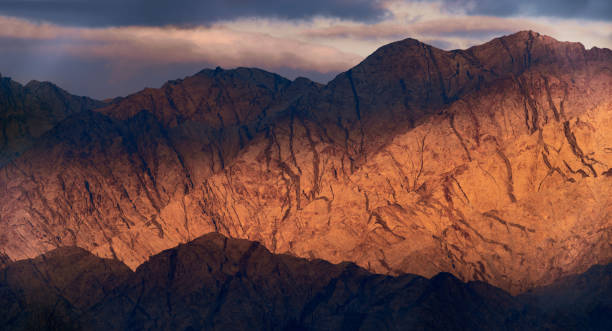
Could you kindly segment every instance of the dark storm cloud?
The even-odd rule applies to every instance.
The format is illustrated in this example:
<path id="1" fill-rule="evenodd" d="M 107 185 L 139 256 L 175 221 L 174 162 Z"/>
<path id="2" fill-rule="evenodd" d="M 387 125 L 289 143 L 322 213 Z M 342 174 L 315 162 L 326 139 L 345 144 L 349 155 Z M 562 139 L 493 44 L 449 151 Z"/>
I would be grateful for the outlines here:
<path id="1" fill-rule="evenodd" d="M 385 11 L 377 0 L 263 0 L 256 1 L 242 0 L 176 0 L 170 1 L 154 0 L 0 0 L 0 14 L 49 21 L 59 24 L 77 26 L 108 26 L 145 25 L 149 26 L 205 24 L 223 20 L 245 17 L 272 17 L 286 19 L 306 19 L 317 15 L 353 19 L 361 21 L 374 21 L 385 16 Z"/>
<path id="2" fill-rule="evenodd" d="M 469 14 L 473 14 L 497 16 L 513 16 L 517 15 L 530 16 L 547 16 L 567 18 L 579 18 L 612 21 L 612 0 L 514 0 L 510 1 L 490 0 L 443 0 L 453 8 L 459 9 L 466 8 Z"/>

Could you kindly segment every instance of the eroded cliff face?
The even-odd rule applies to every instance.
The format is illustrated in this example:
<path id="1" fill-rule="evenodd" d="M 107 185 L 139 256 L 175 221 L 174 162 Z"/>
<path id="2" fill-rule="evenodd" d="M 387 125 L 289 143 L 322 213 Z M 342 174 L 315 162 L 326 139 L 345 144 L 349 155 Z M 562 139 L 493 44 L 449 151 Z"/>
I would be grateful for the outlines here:
<path id="1" fill-rule="evenodd" d="M 606 152 L 611 136 L 605 131 L 611 120 L 610 103 L 597 104 L 579 117 L 556 121 L 550 108 L 548 123 L 543 120 L 534 131 L 525 123 L 523 97 L 517 86 L 512 98 L 507 87 L 487 101 L 479 97 L 451 107 L 442 115 L 432 117 L 409 132 L 398 136 L 355 171 L 324 142 L 315 140 L 311 146 L 294 143 L 296 163 L 282 162 L 284 155 L 291 155 L 289 144 L 277 154 L 263 138 L 258 148 L 254 144 L 221 175 L 210 178 L 200 200 L 210 202 L 209 210 L 219 210 L 211 215 L 222 229 L 233 235 L 254 238 L 281 252 L 288 251 L 299 256 L 319 257 L 336 262 L 349 259 L 371 270 L 396 274 L 410 272 L 430 276 L 441 271 L 451 271 L 464 279 L 480 279 L 517 293 L 537 284 L 544 284 L 564 274 L 578 272 L 595 263 L 607 262 L 611 258 L 610 235 L 610 154 Z M 293 129 L 307 137 L 306 128 L 316 132 L 314 125 Z M 477 109 L 503 109 L 504 112 L 483 112 L 472 114 Z M 285 189 L 279 190 L 279 177 L 286 182 Z M 538 99 L 547 100 L 545 92 Z"/>
<path id="2" fill-rule="evenodd" d="M 117 257 L 134 269 L 151 255 L 210 231 L 260 241 L 272 251 L 337 262 L 350 260 L 371 271 L 394 274 L 411 273 L 430 276 L 445 270 L 464 280 L 482 280 L 515 293 L 612 260 L 611 232 L 612 104 L 612 51 L 605 49 L 586 50 L 578 43 L 562 43 L 532 32 L 522 32 L 462 51 L 445 52 L 410 39 L 383 47 L 354 68 L 323 87 L 302 79 L 290 82 L 272 74 L 250 69 L 209 71 L 119 100 L 98 112 L 84 112 L 67 119 L 45 135 L 43 144 L 0 170 L 0 188 L 4 196 L 0 204 L 1 250 L 14 259 L 31 257 L 60 245 L 79 245 L 103 257 Z"/>
<path id="3" fill-rule="evenodd" d="M 273 126 L 272 133 L 251 144 L 229 168 L 207 180 L 198 200 L 204 202 L 216 228 L 231 235 L 259 240 L 276 251 L 326 259 L 335 262 L 349 260 L 376 272 L 399 274 L 407 272 L 430 276 L 442 271 L 452 272 L 461 278 L 482 280 L 516 293 L 536 285 L 546 284 L 565 274 L 585 271 L 591 264 L 609 262 L 612 257 L 610 234 L 610 133 L 607 128 L 612 118 L 610 52 L 597 50 L 585 51 L 577 44 L 560 44 L 545 37 L 527 33 L 499 39 L 467 51 L 481 66 L 482 82 L 460 92 L 442 92 L 453 90 L 453 78 L 447 78 L 437 92 L 454 102 L 442 103 L 438 113 L 419 119 L 411 130 L 396 134 L 387 142 L 383 122 L 391 123 L 384 107 L 372 108 L 370 117 L 362 116 L 363 128 L 381 126 L 378 132 L 353 130 L 379 150 L 357 154 L 358 139 L 339 141 L 328 136 L 327 122 L 319 121 L 317 109 L 292 112 L 289 120 Z M 376 101 L 361 102 L 361 92 L 374 98 L 379 92 L 365 89 L 367 82 L 362 82 L 364 88 L 354 87 L 354 105 L 373 105 Z M 438 77 L 462 77 L 462 65 L 450 64 L 456 68 L 454 75 L 445 75 L 442 68 Z M 352 73 L 363 71 L 365 77 L 372 77 L 365 68 L 373 60 L 368 59 Z M 374 86 L 383 79 L 373 76 Z M 463 53 L 444 53 L 449 58 Z M 413 53 L 400 53 L 412 60 Z M 198 215 L 188 213 L 188 218 L 197 219 Z M 392 63 L 403 63 L 400 59 L 393 58 Z M 388 95 L 383 101 L 398 99 Z M 503 52 L 491 54 L 491 48 Z"/>
<path id="4" fill-rule="evenodd" d="M 68 245 L 77 245 L 105 256 L 116 257 L 135 267 L 151 255 L 210 231 L 210 223 L 192 223 L 184 218 L 177 223 L 176 214 L 168 214 L 167 207 L 177 205 L 184 207 L 183 196 L 201 186 L 202 181 L 224 168 L 250 140 L 265 128 L 264 121 L 274 121 L 275 116 L 302 94 L 318 90 L 318 85 L 305 79 L 291 82 L 279 76 L 255 69 L 204 71 L 183 81 L 171 81 L 159 90 L 149 90 L 115 101 L 109 106 L 93 111 L 84 111 L 70 116 L 42 136 L 24 156 L 0 170 L 0 186 L 3 193 L 0 228 L 0 242 L 4 252 L 14 259 L 30 257 L 53 248 Z"/>

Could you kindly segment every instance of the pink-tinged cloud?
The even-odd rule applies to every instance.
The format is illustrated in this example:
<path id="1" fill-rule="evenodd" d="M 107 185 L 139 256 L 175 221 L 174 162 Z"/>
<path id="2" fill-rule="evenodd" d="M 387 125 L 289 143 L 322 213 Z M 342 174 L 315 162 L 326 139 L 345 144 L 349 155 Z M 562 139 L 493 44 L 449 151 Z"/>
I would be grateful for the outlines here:
<path id="1" fill-rule="evenodd" d="M 396 38 L 402 36 L 408 36 L 421 35 L 443 37 L 468 37 L 475 34 L 494 34 L 514 32 L 530 27 L 536 30 L 548 30 L 546 25 L 537 23 L 526 19 L 510 19 L 491 17 L 475 17 L 461 17 L 441 18 L 405 24 L 391 22 L 387 22 L 371 25 L 339 25 L 325 28 L 304 30 L 303 34 L 310 37 L 325 38 L 362 38 L 377 39 Z"/>
<path id="2" fill-rule="evenodd" d="M 299 20 L 259 17 L 242 17 L 205 26 L 180 27 L 170 26 L 155 27 L 133 26 L 99 28 L 62 26 L 54 24 L 0 16 L 0 72 L 11 75 L 24 82 L 30 79 L 54 81 L 73 92 L 101 98 L 128 94 L 146 86 L 159 87 L 164 81 L 189 75 L 207 67 L 221 66 L 227 68 L 242 66 L 258 67 L 289 77 L 306 76 L 323 83 L 338 73 L 349 69 L 384 44 L 410 37 L 443 49 L 462 49 L 485 42 L 495 37 L 529 29 L 551 36 L 559 40 L 581 42 L 588 48 L 595 46 L 612 48 L 612 22 L 544 17 L 513 17 L 471 16 L 456 8 L 451 12 L 443 0 L 426 1 L 380 0 L 380 4 L 387 15 L 379 22 L 365 22 L 336 17 L 315 17 Z"/>
<path id="3" fill-rule="evenodd" d="M 0 38 L 21 39 L 27 41 L 31 48 L 39 47 L 41 51 L 86 59 L 100 58 L 138 65 L 181 63 L 213 63 L 222 67 L 255 66 L 272 70 L 279 68 L 314 71 L 324 73 L 342 71 L 359 62 L 361 56 L 341 51 L 332 47 L 285 38 L 275 37 L 268 34 L 239 31 L 220 26 L 186 28 L 166 27 L 75 28 L 63 27 L 50 24 L 39 24 L 8 17 L 0 17 Z"/>
<path id="4" fill-rule="evenodd" d="M 432 40 L 440 41 L 452 47 L 463 48 L 486 41 L 495 36 L 513 33 L 520 30 L 533 30 L 562 40 L 583 42 L 587 46 L 612 47 L 612 35 L 604 31 L 612 31 L 612 24 L 604 22 L 559 21 L 546 18 L 503 18 L 487 16 L 449 16 L 430 19 L 423 19 L 410 22 L 401 19 L 397 19 L 370 25 L 349 23 L 317 28 L 317 27 L 306 29 L 300 33 L 306 38 L 319 39 L 359 39 L 377 41 L 387 41 L 399 39 L 409 36 L 425 42 Z"/>

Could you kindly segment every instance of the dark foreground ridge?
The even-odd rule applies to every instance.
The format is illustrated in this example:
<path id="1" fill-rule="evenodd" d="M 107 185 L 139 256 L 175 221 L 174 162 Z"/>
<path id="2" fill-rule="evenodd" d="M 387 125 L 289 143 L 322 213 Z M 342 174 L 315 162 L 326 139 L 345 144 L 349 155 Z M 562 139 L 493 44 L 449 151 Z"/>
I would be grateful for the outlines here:
<path id="1" fill-rule="evenodd" d="M 204 329 L 235 330 L 259 329 L 264 330 L 363 330 L 430 329 L 459 330 L 554 329 L 609 330 L 612 326 L 612 289 L 611 285 L 612 265 L 593 267 L 584 274 L 564 279 L 556 284 L 514 297 L 500 289 L 481 282 L 462 282 L 450 274 L 441 273 L 431 279 L 409 274 L 397 277 L 373 274 L 351 263 L 332 264 L 322 260 L 308 260 L 285 255 L 274 255 L 257 242 L 227 238 L 219 234 L 212 233 L 154 256 L 133 272 L 119 261 L 99 258 L 80 248 L 60 248 L 34 259 L 12 262 L 0 273 L 0 323 L 4 330 L 196 330 Z"/>

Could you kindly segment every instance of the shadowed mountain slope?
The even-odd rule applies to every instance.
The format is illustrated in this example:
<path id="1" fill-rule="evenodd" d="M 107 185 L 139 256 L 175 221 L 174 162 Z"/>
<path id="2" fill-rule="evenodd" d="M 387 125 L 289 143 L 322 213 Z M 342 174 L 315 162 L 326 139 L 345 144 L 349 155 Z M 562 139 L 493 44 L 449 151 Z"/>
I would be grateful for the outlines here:
<path id="1" fill-rule="evenodd" d="M 79 97 L 71 95 L 65 91 L 50 83 L 33 81 L 24 86 L 0 75 L 0 123 L 1 127 L 0 144 L 0 166 L 2 166 L 32 146 L 33 141 L 69 115 L 88 109 L 100 107 L 104 103 L 85 97 Z"/>
<path id="2" fill-rule="evenodd" d="M 589 320 L 589 315 L 577 309 L 573 315 L 548 315 L 539 308 L 540 304 L 530 306 L 522 297 L 513 297 L 501 290 L 480 282 L 464 283 L 446 272 L 429 279 L 414 275 L 395 277 L 372 274 L 351 263 L 333 264 L 319 260 L 310 261 L 286 255 L 275 255 L 256 242 L 226 238 L 218 234 L 209 234 L 188 243 L 155 255 L 133 272 L 117 261 L 100 259 L 78 248 L 60 248 L 33 260 L 14 262 L 2 271 L 0 279 L 1 323 L 9 330 L 43 327 L 95 330 L 191 330 L 208 329 L 325 330 L 395 330 L 399 329 L 450 330 L 509 330 L 542 328 L 561 329 L 571 325 L 586 330 L 602 330 L 612 323 L 607 315 L 598 315 L 599 320 Z M 539 289 L 529 294 L 529 300 L 548 303 L 548 310 L 568 311 L 579 304 L 605 311 L 610 309 L 610 268 L 598 266 L 578 277 L 591 283 L 590 287 L 575 287 L 572 281 L 556 284 L 556 291 Z M 556 316 L 565 316 L 560 321 Z"/>
<path id="3" fill-rule="evenodd" d="M 482 280 L 515 294 L 612 261 L 611 235 L 612 113 L 612 51 L 604 49 L 585 50 L 581 44 L 560 42 L 533 32 L 520 32 L 469 49 L 446 52 L 410 39 L 385 46 L 324 87 L 300 78 L 292 82 L 257 69 L 210 70 L 123 98 L 95 112 L 84 112 L 70 116 L 40 139 L 40 144 L 0 170 L 0 249 L 13 260 L 31 257 L 60 246 L 77 245 L 103 257 L 116 257 L 134 269 L 153 254 L 211 231 L 260 242 L 273 252 L 337 262 L 352 261 L 372 272 L 397 275 L 409 272 L 429 277 L 448 271 L 463 280 Z"/>
<path id="4" fill-rule="evenodd" d="M 3 267 L 7 265 L 11 262 L 12 262 L 9 257 L 4 254 L 0 254 L 0 268 L 5 268 Z"/>
<path id="5" fill-rule="evenodd" d="M 598 265 L 591 267 L 586 273 L 565 277 L 553 284 L 545 287 L 539 288 L 519 296 L 520 300 L 527 303 L 528 310 L 536 307 L 544 312 L 549 320 L 545 327 L 552 329 L 561 325 L 566 329 L 584 329 L 588 327 L 595 329 L 605 330 L 612 328 L 612 263 L 604 266 Z"/>

